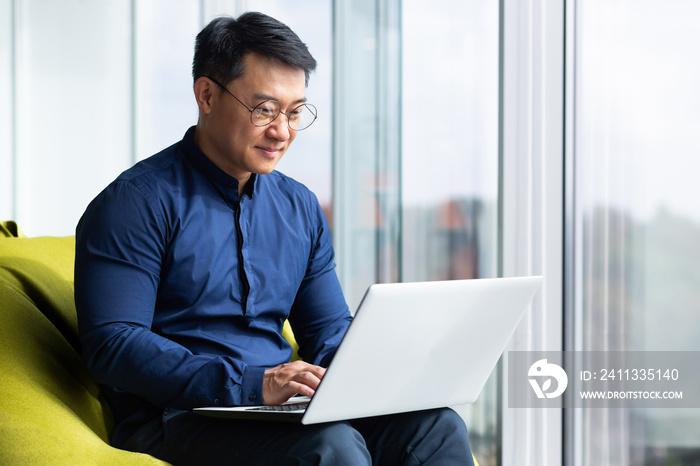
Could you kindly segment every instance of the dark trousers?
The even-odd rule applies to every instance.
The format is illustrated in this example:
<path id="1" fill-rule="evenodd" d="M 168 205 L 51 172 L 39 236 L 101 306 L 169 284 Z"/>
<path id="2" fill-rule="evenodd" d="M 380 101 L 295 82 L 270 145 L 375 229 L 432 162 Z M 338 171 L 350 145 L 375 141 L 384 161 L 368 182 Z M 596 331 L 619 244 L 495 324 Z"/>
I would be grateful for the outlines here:
<path id="1" fill-rule="evenodd" d="M 370 465 L 473 465 L 465 424 L 455 412 L 448 408 L 339 422 L 305 426 L 296 424 L 224 420 L 205 417 L 185 411 L 166 410 L 162 418 L 146 425 L 127 441 L 125 449 L 147 453 L 176 465 L 349 465 L 353 466 Z"/>

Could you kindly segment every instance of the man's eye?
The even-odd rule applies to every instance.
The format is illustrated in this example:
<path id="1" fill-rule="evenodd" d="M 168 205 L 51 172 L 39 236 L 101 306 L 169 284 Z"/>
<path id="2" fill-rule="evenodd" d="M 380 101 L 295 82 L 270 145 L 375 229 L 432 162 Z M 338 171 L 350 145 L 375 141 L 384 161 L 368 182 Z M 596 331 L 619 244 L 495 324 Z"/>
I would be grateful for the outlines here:
<path id="1" fill-rule="evenodd" d="M 258 108 L 255 115 L 257 119 L 262 120 L 268 119 L 273 117 L 275 114 L 274 110 L 269 108 Z"/>

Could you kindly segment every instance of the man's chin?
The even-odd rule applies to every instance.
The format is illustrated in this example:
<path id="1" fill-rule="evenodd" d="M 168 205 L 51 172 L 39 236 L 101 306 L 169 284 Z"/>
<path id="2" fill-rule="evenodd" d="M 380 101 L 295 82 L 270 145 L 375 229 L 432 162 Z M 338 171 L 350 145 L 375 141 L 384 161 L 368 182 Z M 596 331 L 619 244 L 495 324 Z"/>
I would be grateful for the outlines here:
<path id="1" fill-rule="evenodd" d="M 255 173 L 261 175 L 265 175 L 269 174 L 273 171 L 274 171 L 278 164 L 279 160 L 277 160 L 273 162 L 275 163 L 267 163 L 263 164 L 258 167 L 257 166 L 254 172 Z"/>
<path id="2" fill-rule="evenodd" d="M 274 166 L 267 168 L 262 168 L 255 171 L 254 173 L 258 175 L 267 175 L 271 173 L 275 170 L 276 166 L 276 163 Z"/>

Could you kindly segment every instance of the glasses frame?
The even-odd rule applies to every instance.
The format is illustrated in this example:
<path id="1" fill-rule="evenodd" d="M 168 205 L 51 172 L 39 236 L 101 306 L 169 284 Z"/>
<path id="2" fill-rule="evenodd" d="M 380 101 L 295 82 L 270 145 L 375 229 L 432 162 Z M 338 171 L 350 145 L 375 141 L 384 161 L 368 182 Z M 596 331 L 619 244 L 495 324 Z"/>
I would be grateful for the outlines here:
<path id="1" fill-rule="evenodd" d="M 307 103 L 303 103 L 294 108 L 292 112 L 286 113 L 281 111 L 281 106 L 279 102 L 273 99 L 268 99 L 261 102 L 251 109 L 231 92 L 222 84 L 215 79 L 209 76 L 203 76 L 215 83 L 230 95 L 250 112 L 250 120 L 253 125 L 257 127 L 264 127 L 269 125 L 275 121 L 281 113 L 287 117 L 287 125 L 289 129 L 296 132 L 304 130 L 311 126 L 317 118 L 317 109 L 314 105 Z M 267 102 L 275 102 L 280 109 L 278 114 L 268 122 L 264 124 L 256 124 L 253 118 L 253 114 L 256 109 Z M 312 121 L 308 125 L 303 128 L 297 129 L 293 128 L 290 123 L 290 115 L 297 109 L 304 106 L 307 107 L 314 117 Z"/>

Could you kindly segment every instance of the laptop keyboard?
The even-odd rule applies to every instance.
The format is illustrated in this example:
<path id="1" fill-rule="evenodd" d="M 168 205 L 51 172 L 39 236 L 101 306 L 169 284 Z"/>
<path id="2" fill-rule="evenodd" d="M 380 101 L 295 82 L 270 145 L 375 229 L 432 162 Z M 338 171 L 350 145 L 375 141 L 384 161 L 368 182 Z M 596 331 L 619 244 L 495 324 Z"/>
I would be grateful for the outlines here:
<path id="1" fill-rule="evenodd" d="M 297 403 L 281 405 L 269 406 L 260 406 L 252 408 L 247 409 L 247 411 L 260 411 L 281 412 L 285 412 L 303 410 L 308 406 L 308 402 L 304 403 Z"/>

